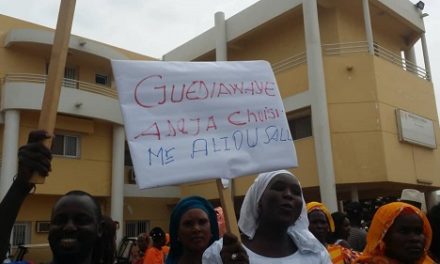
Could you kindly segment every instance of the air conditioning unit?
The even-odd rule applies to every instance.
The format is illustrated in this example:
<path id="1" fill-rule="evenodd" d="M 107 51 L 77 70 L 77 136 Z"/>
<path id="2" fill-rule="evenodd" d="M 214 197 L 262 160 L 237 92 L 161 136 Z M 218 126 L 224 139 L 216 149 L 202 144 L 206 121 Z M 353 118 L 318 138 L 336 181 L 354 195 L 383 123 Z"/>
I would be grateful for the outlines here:
<path id="1" fill-rule="evenodd" d="M 50 226 L 50 221 L 37 221 L 36 224 L 36 232 L 39 233 L 45 233 L 49 232 Z"/>
<path id="2" fill-rule="evenodd" d="M 134 168 L 130 168 L 132 169 L 129 169 L 128 174 L 128 182 L 131 184 L 135 184 L 136 182 L 136 178 L 134 170 Z"/>

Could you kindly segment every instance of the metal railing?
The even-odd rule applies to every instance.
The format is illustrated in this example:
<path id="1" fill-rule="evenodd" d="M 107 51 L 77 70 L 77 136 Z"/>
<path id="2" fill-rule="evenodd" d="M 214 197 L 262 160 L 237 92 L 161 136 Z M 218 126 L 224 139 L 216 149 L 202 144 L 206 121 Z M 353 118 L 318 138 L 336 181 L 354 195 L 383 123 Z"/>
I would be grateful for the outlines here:
<path id="1" fill-rule="evenodd" d="M 431 80 L 431 78 L 424 68 L 420 67 L 415 63 L 404 58 L 401 55 L 387 49 L 376 43 L 374 45 L 374 55 L 379 57 L 398 66 L 407 71 L 415 74 L 421 78 L 428 80 Z M 334 43 L 326 44 L 322 44 L 323 55 L 328 56 L 335 56 L 347 54 L 362 53 L 369 53 L 367 41 L 358 41 L 356 42 Z M 117 98 L 117 91 L 108 87 L 71 79 L 64 78 L 63 83 L 64 87 L 77 89 L 103 95 L 108 97 Z M 296 67 L 307 62 L 306 53 L 303 52 L 281 60 L 272 64 L 273 72 L 278 73 L 287 69 Z M 26 82 L 46 84 L 47 75 L 24 73 L 13 73 L 9 74 L 6 74 L 1 83 L 8 82 Z"/>
<path id="2" fill-rule="evenodd" d="M 117 98 L 117 91 L 108 87 L 80 81 L 66 78 L 64 78 L 62 85 L 63 87 L 81 90 L 98 94 L 114 98 Z M 47 75 L 26 73 L 10 73 L 5 75 L 3 82 L 5 83 L 10 82 L 24 82 L 40 84 L 45 84 L 47 79 Z"/>
<path id="3" fill-rule="evenodd" d="M 411 72 L 426 80 L 430 80 L 430 76 L 429 75 L 423 67 L 417 66 L 417 64 L 411 61 L 401 57 L 399 53 L 399 55 L 375 43 L 374 46 L 374 54 L 379 57 L 384 59 L 400 67 L 409 72 Z"/>
<path id="4" fill-rule="evenodd" d="M 272 64 L 273 71 L 276 73 L 280 72 L 289 68 L 292 68 L 300 65 L 306 63 L 306 54 L 307 53 L 303 52 L 301 53 L 300 53 L 282 60 Z"/>
<path id="5" fill-rule="evenodd" d="M 425 69 L 419 66 L 415 63 L 402 57 L 401 55 L 394 52 L 383 47 L 376 43 L 374 43 L 374 55 L 394 64 L 409 72 L 413 73 L 426 80 L 430 80 L 430 76 L 428 74 Z M 324 55 L 330 56 L 347 54 L 360 53 L 368 53 L 368 45 L 367 41 L 359 41 L 357 42 L 336 43 L 328 44 L 323 44 L 322 47 Z"/>
<path id="6" fill-rule="evenodd" d="M 357 42 L 336 43 L 326 44 L 322 44 L 323 54 L 328 56 L 337 55 L 347 54 L 358 53 L 364 53 L 368 52 L 368 43 L 365 41 L 359 41 Z"/>

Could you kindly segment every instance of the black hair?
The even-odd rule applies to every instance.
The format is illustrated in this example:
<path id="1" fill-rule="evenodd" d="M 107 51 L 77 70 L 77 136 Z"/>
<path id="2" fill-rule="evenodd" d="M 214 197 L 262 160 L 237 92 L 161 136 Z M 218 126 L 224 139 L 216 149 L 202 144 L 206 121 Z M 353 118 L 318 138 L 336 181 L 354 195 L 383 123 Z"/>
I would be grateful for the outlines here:
<path id="1" fill-rule="evenodd" d="M 63 195 L 63 197 L 66 196 L 85 196 L 89 197 L 92 201 L 94 205 L 95 209 L 94 208 L 95 215 L 98 221 L 101 222 L 102 218 L 101 206 L 100 205 L 98 201 L 90 194 L 84 191 L 78 190 L 72 190 Z"/>
<path id="2" fill-rule="evenodd" d="M 102 221 L 102 235 L 97 246 L 93 255 L 94 257 L 94 263 L 113 264 L 115 260 L 116 256 L 116 225 L 112 218 L 103 214 Z"/>
<path id="3" fill-rule="evenodd" d="M 150 232 L 149 234 L 151 238 L 153 241 L 154 242 L 162 240 L 164 241 L 165 239 L 165 232 L 159 227 L 154 227 Z"/>
<path id="4" fill-rule="evenodd" d="M 339 239 L 348 239 L 345 237 L 343 237 L 343 227 L 344 221 L 347 217 L 345 213 L 339 212 L 335 212 L 331 214 L 331 215 L 333 219 L 335 227 L 335 231 L 332 233 L 330 241 L 332 243 Z"/>
<path id="5" fill-rule="evenodd" d="M 363 208 L 360 202 L 355 201 L 348 203 L 345 207 L 345 211 L 347 212 L 347 216 L 349 219 L 352 225 L 359 227 L 361 226 L 361 224 L 363 217 Z"/>

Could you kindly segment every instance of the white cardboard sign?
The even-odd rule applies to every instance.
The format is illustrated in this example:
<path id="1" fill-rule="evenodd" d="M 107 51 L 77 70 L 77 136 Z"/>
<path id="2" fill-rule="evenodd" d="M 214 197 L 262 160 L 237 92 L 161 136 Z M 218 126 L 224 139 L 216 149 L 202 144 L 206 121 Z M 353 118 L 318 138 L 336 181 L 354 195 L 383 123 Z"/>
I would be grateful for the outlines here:
<path id="1" fill-rule="evenodd" d="M 269 63 L 261 61 L 221 62 L 177 62 L 125 61 L 113 60 L 112 64 L 125 126 L 126 135 L 136 175 L 137 184 L 142 189 L 210 179 L 231 178 L 260 172 L 297 166 L 296 154 L 279 91 Z"/>

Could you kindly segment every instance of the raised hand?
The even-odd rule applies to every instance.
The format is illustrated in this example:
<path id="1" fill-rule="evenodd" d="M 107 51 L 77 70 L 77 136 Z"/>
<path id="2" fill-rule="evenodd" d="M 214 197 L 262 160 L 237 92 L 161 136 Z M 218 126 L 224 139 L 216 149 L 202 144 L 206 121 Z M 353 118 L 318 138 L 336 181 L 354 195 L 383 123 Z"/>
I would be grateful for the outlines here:
<path id="1" fill-rule="evenodd" d="M 223 264 L 247 264 L 249 263 L 249 259 L 245 249 L 243 247 L 241 243 L 239 242 L 237 237 L 231 233 L 226 232 L 223 237 L 223 247 L 221 251 L 220 250 L 220 254 Z"/>
<path id="2" fill-rule="evenodd" d="M 47 176 L 51 168 L 51 163 L 52 155 L 49 149 L 43 145 L 43 141 L 51 137 L 46 131 L 40 130 L 35 130 L 37 131 L 32 131 L 29 135 L 27 144 L 19 148 L 18 155 L 18 169 L 17 180 L 24 182 L 29 182 L 29 180 L 35 172 L 42 176 Z"/>

